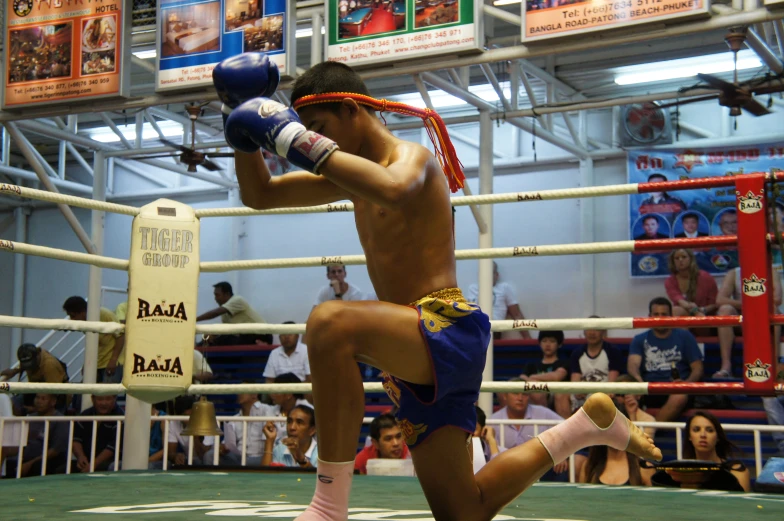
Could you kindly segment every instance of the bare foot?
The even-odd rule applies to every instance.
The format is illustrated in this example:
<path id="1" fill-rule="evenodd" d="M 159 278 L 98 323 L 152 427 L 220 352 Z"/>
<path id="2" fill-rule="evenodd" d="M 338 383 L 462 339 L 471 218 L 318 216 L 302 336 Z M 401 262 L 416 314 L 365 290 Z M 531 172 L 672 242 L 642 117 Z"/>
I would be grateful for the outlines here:
<path id="1" fill-rule="evenodd" d="M 661 461 L 662 455 L 661 450 L 655 446 L 652 439 L 623 415 L 618 415 L 617 409 L 611 398 L 605 394 L 601 393 L 594 393 L 588 398 L 583 406 L 584 411 L 595 424 L 602 429 L 608 429 L 618 417 L 618 421 L 623 420 L 627 422 L 630 436 L 628 445 L 625 450 L 639 457 L 657 461 Z"/>

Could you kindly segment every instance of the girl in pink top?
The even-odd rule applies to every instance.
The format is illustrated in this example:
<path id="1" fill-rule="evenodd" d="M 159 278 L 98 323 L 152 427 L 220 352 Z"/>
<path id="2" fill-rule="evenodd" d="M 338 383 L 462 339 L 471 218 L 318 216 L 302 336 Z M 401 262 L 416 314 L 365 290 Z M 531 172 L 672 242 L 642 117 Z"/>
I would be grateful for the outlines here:
<path id="1" fill-rule="evenodd" d="M 716 301 L 718 290 L 717 285 L 713 277 L 707 272 L 698 268 L 694 253 L 690 250 L 681 249 L 671 252 L 668 258 L 668 265 L 671 275 L 665 280 L 665 287 L 668 298 L 673 302 L 673 316 L 693 316 L 702 317 L 715 314 L 718 307 Z"/>

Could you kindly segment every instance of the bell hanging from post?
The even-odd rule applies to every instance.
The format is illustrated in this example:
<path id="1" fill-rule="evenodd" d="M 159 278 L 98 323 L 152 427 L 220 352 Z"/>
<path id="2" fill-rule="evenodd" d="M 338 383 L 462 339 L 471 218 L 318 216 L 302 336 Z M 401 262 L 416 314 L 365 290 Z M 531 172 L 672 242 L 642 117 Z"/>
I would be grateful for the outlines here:
<path id="1" fill-rule="evenodd" d="M 189 419 L 187 427 L 182 431 L 182 435 L 187 436 L 218 436 L 223 434 L 219 428 L 217 422 L 214 404 L 203 395 L 198 402 L 194 403 Z"/>

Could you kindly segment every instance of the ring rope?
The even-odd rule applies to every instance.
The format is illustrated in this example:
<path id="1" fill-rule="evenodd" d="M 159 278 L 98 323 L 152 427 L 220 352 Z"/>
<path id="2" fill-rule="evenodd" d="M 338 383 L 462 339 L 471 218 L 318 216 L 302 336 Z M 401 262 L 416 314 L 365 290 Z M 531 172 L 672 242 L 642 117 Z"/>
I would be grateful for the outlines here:
<path id="1" fill-rule="evenodd" d="M 478 205 L 591 197 L 630 195 L 662 190 L 663 183 L 638 183 L 536 191 L 464 196 L 451 198 L 452 206 Z M 83 208 L 117 213 L 134 216 L 141 210 L 135 207 L 97 201 L 91 199 L 54 193 L 10 184 L 0 184 L 0 194 L 67 204 Z M 194 210 L 197 217 L 219 217 L 288 214 L 350 212 L 354 210 L 354 204 L 349 202 L 308 207 L 299 207 L 259 210 L 243 207 L 200 209 Z M 734 186 L 734 178 L 705 178 L 667 182 L 666 190 L 679 190 L 731 186 Z M 776 174 L 776 177 L 784 179 L 784 174 Z"/>
<path id="2" fill-rule="evenodd" d="M 480 392 L 546 393 L 557 394 L 589 394 L 597 392 L 644 395 L 649 394 L 663 395 L 668 394 L 746 394 L 773 395 L 784 391 L 784 384 L 771 385 L 770 390 L 749 392 L 740 382 L 701 383 L 671 382 L 633 382 L 627 383 L 605 382 L 482 382 Z M 115 395 L 123 393 L 127 391 L 122 384 L 108 384 L 86 383 L 76 384 L 36 382 L 0 382 L 0 393 L 31 394 L 37 393 Z M 307 394 L 312 392 L 312 383 L 292 384 L 266 384 L 242 383 L 240 384 L 193 384 L 183 394 L 195 395 L 266 394 L 289 393 Z M 385 393 L 383 384 L 378 382 L 363 382 L 365 393 Z"/>
<path id="3" fill-rule="evenodd" d="M 628 330 L 655 327 L 680 328 L 736 326 L 742 323 L 743 317 L 738 315 L 730 316 L 686 317 L 664 317 L 660 318 L 638 317 L 546 319 L 502 320 L 491 320 L 491 331 L 498 332 L 522 330 L 550 330 L 581 331 L 586 329 L 607 330 L 613 329 Z M 125 326 L 114 322 L 74 321 L 63 319 L 43 319 L 0 315 L 0 327 L 7 327 L 52 330 L 50 329 L 114 334 L 124 332 Z M 306 324 L 286 324 L 247 323 L 243 324 L 196 324 L 196 334 L 305 334 Z M 771 315 L 771 323 L 784 323 L 784 315 Z"/>
<path id="4" fill-rule="evenodd" d="M 47 319 L 9 316 L 4 315 L 0 315 L 0 327 L 4 327 L 45 330 L 62 330 L 108 334 L 124 333 L 125 325 L 115 322 L 83 321 L 74 321 L 66 319 Z"/>
<path id="5" fill-rule="evenodd" d="M 12 241 L 0 240 L 0 250 L 5 250 L 13 253 L 30 255 L 91 265 L 106 268 L 127 271 L 130 261 L 116 258 L 84 253 L 76 252 L 69 250 L 34 245 Z"/>
<path id="6" fill-rule="evenodd" d="M 82 208 L 110 212 L 133 216 L 140 214 L 140 209 L 135 207 L 100 201 L 96 201 L 91 199 L 24 187 L 16 185 L 6 184 L 0 184 L 0 195 L 13 195 L 17 197 L 33 199 L 61 204 L 65 204 Z"/>

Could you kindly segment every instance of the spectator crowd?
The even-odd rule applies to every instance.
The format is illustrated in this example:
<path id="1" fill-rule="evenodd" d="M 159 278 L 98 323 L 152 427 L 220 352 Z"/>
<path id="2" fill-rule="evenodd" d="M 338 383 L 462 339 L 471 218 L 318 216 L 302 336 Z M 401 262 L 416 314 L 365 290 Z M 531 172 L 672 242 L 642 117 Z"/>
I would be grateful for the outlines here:
<path id="1" fill-rule="evenodd" d="M 732 352 L 737 331 L 731 327 L 691 330 L 654 327 L 633 337 L 627 355 L 607 341 L 606 331 L 590 329 L 583 331 L 584 342 L 564 356 L 564 332 L 539 330 L 536 339 L 541 353 L 510 380 L 520 382 L 692 382 L 733 377 Z M 153 405 L 150 440 L 149 468 L 161 469 L 166 451 L 169 465 L 272 466 L 312 468 L 318 465 L 318 438 L 312 397 L 281 392 L 265 398 L 252 394 L 236 395 L 236 420 L 224 421 L 220 438 L 183 435 L 188 421 L 171 420 L 166 430 L 160 421 L 168 415 L 189 416 L 195 398 L 183 395 L 172 402 Z M 21 476 L 40 474 L 45 449 L 47 473 L 113 470 L 122 444 L 117 421 L 100 420 L 94 430 L 90 421 L 76 421 L 71 445 L 72 461 L 68 462 L 68 423 L 52 422 L 45 448 L 42 423 L 30 421 L 27 435 L 21 465 Z M 729 272 L 719 287 L 711 275 L 699 269 L 693 252 L 680 248 L 669 255 L 670 276 L 664 283 L 661 295 L 649 301 L 649 317 L 734 315 L 742 313 L 740 268 Z M 271 383 L 298 383 L 311 381 L 306 339 L 296 334 L 281 334 L 276 348 L 271 335 L 241 334 L 204 337 L 199 347 L 240 345 L 265 346 L 270 350 L 266 366 L 256 381 Z M 601 447 L 577 454 L 577 476 L 581 482 L 614 485 L 677 484 L 677 477 L 641 467 L 636 459 L 623 452 Z M 578 411 L 587 395 L 511 393 L 499 393 L 489 420 L 561 420 Z M 369 435 L 354 460 L 356 472 L 367 473 L 370 459 L 404 460 L 411 457 L 393 412 L 382 412 L 370 424 Z M 618 409 L 633 421 L 653 423 L 676 421 L 696 405 L 694 397 L 685 395 L 647 396 L 613 395 Z M 721 462 L 730 459 L 732 448 L 718 420 L 708 412 L 691 414 L 684 437 L 691 457 Z M 533 425 L 487 423 L 487 413 L 477 407 L 478 420 L 474 434 L 485 462 L 536 436 Z M 47 351 L 28 343 L 18 348 L 18 367 L 1 372 L 8 379 L 25 372 L 29 381 L 61 383 L 69 381 L 67 366 Z M 197 322 L 219 318 L 224 324 L 263 323 L 265 319 L 226 281 L 213 285 L 216 307 L 197 316 Z M 15 399 L 9 404 L 15 415 L 56 416 L 74 413 L 79 407 L 70 397 L 39 394 Z M 122 334 L 100 334 L 96 381 L 117 382 L 122 380 L 124 339 Z M 312 308 L 329 300 L 374 300 L 376 296 L 348 283 L 345 265 L 327 266 L 328 284 L 318 291 Z M 494 263 L 492 319 L 525 319 L 513 287 L 499 278 L 498 266 Z M 704 355 L 694 335 L 718 335 L 722 367 L 711 376 L 705 376 Z M 123 416 L 116 397 L 92 396 L 93 405 L 80 416 Z M 65 300 L 62 307 L 71 320 L 87 320 L 87 301 L 78 295 Z M 194 349 L 194 382 L 210 381 L 215 377 L 201 350 Z M 772 424 L 784 425 L 784 399 L 764 398 L 764 407 Z M 732 471 L 722 487 L 749 491 L 749 473 L 745 468 Z M 18 443 L 12 448 L 3 441 L 2 458 L 7 465 L 6 476 L 14 475 L 19 464 Z M 100 308 L 101 322 L 124 322 L 128 303 L 121 303 L 114 312 Z M 567 481 L 568 462 L 552 468 L 542 480 Z M 780 277 L 774 277 L 773 293 L 776 305 L 782 303 Z M 479 298 L 476 284 L 466 290 L 468 301 Z M 784 455 L 784 434 L 775 438 Z M 523 340 L 532 339 L 528 331 L 518 331 Z M 644 429 L 653 437 L 657 430 L 649 425 Z M 537 427 L 539 434 L 550 426 L 545 424 Z"/>

